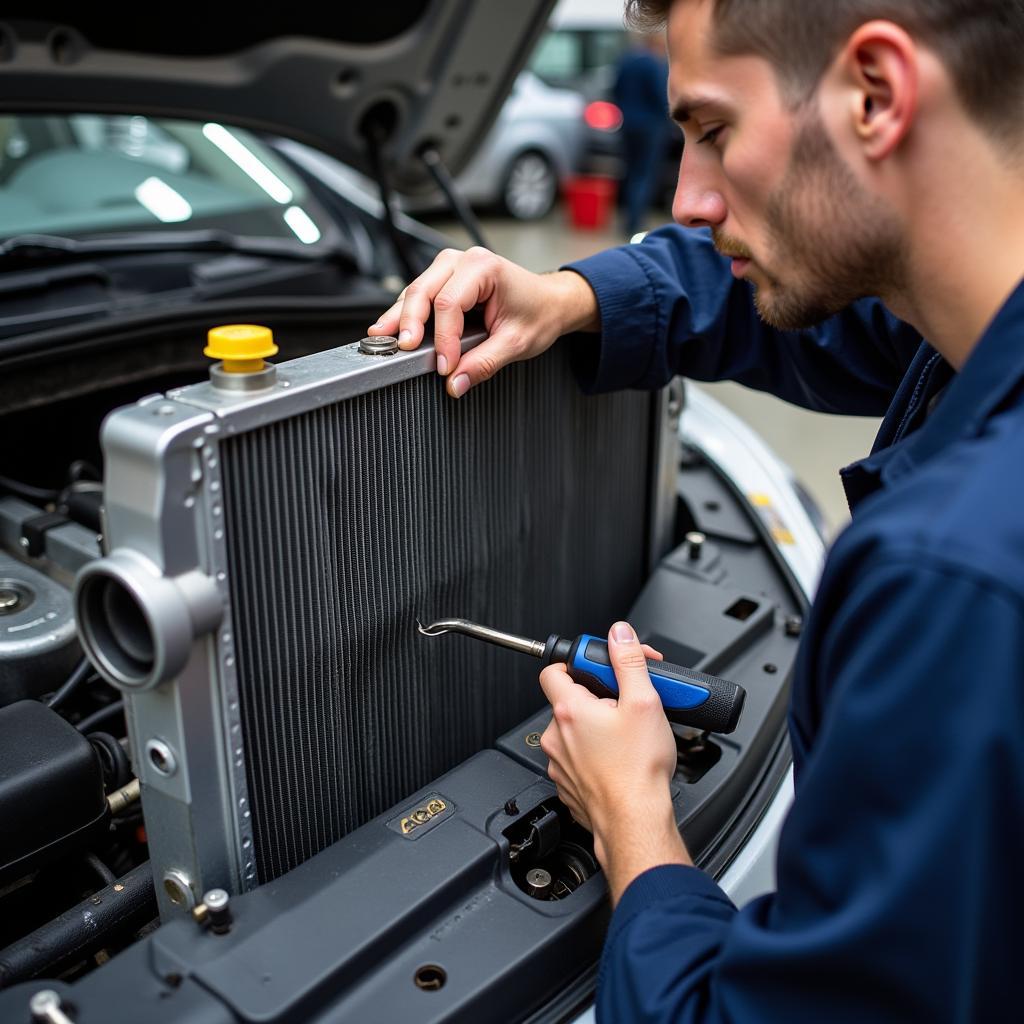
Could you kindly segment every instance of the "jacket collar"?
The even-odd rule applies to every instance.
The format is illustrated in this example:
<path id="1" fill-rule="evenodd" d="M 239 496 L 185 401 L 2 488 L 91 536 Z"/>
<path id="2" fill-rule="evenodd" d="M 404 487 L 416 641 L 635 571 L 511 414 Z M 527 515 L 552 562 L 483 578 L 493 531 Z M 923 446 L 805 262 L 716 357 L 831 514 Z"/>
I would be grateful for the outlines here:
<path id="1" fill-rule="evenodd" d="M 927 343 L 921 346 L 901 383 L 881 427 L 870 456 L 844 469 L 841 474 L 851 509 L 871 492 L 901 479 L 955 441 L 977 436 L 993 413 L 1024 378 L 1024 280 L 1009 297 L 977 343 L 961 371 L 955 374 L 942 357 Z M 919 426 L 928 404 L 945 386 L 946 390 L 934 412 Z"/>

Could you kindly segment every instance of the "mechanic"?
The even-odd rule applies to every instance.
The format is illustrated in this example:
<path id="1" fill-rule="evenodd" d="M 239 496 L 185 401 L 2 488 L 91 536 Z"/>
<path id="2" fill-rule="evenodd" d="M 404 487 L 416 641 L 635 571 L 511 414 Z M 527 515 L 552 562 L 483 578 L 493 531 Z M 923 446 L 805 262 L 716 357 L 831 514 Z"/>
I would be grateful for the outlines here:
<path id="1" fill-rule="evenodd" d="M 1024 256 L 1024 0 L 630 0 L 630 14 L 665 20 L 670 58 L 669 100 L 686 142 L 674 208 L 675 227 L 545 276 L 533 275 L 484 250 L 442 253 L 375 327 L 415 348 L 433 308 L 438 369 L 456 397 L 512 360 L 532 357 L 569 331 L 599 332 L 573 338 L 582 378 L 591 389 L 660 387 L 675 373 L 705 380 L 731 378 L 817 410 L 885 416 L 872 454 L 842 472 L 853 520 L 831 550 L 797 658 L 790 716 L 796 791 L 777 854 L 777 891 L 737 910 L 712 880 L 694 867 L 674 825 L 668 787 L 677 755 L 631 628 L 619 622 L 609 636 L 620 688 L 618 704 L 596 699 L 553 665 L 541 677 L 555 716 L 542 741 L 562 800 L 592 830 L 615 904 L 597 990 L 602 1021 L 982 1021 L 1017 1017 L 1024 983 L 1017 962 L 1024 935 Z M 459 358 L 463 312 L 481 304 L 490 338 Z"/>

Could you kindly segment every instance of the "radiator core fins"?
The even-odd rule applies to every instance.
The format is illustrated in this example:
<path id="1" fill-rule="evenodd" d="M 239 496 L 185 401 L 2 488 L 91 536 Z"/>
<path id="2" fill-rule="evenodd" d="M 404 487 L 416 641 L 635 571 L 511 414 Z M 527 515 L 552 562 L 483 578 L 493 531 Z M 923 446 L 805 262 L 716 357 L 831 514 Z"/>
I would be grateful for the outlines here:
<path id="1" fill-rule="evenodd" d="M 221 444 L 233 624 L 257 877 L 261 884 L 276 878 L 484 747 L 542 706 L 537 661 L 464 638 L 427 641 L 415 632 L 415 618 L 464 617 L 532 637 L 602 631 L 626 612 L 644 581 L 653 397 L 639 392 L 584 398 L 557 348 L 541 359 L 511 367 L 458 402 L 448 398 L 435 375 L 420 377 L 244 433 Z"/>

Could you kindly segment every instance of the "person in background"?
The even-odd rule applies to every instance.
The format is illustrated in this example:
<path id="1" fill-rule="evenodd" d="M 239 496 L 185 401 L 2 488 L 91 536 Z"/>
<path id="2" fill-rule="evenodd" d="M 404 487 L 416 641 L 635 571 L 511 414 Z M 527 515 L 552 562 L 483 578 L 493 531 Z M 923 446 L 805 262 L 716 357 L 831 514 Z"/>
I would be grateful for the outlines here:
<path id="1" fill-rule="evenodd" d="M 668 133 L 671 126 L 667 110 L 667 85 L 668 71 L 664 35 L 655 34 L 634 36 L 634 45 L 623 55 L 618 67 L 612 98 L 622 112 L 625 173 L 622 185 L 626 235 L 630 237 L 642 230 L 645 215 L 654 197 L 668 143 Z"/>

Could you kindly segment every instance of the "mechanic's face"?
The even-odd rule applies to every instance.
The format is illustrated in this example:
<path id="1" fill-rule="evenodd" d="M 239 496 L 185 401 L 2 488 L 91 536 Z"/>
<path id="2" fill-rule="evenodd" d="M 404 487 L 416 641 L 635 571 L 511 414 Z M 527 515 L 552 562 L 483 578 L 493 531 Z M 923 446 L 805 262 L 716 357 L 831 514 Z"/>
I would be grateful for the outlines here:
<path id="1" fill-rule="evenodd" d="M 765 322 L 782 329 L 798 329 L 816 324 L 858 298 L 884 292 L 901 276 L 902 235 L 881 199 L 867 192 L 839 155 L 820 116 L 817 96 L 795 112 L 785 106 L 775 73 L 767 61 L 757 56 L 717 57 L 710 43 L 712 3 L 708 0 L 687 0 L 672 5 L 668 25 L 670 107 L 685 133 L 685 147 L 673 208 L 674 220 L 686 226 L 710 226 L 717 249 L 733 258 L 732 273 L 753 282 L 757 309 Z"/>

